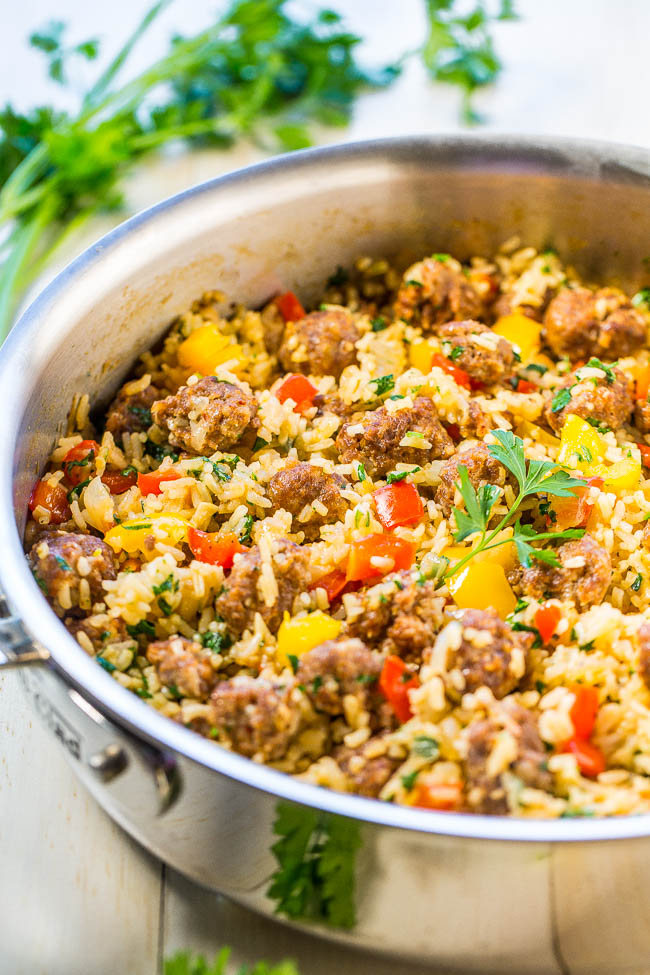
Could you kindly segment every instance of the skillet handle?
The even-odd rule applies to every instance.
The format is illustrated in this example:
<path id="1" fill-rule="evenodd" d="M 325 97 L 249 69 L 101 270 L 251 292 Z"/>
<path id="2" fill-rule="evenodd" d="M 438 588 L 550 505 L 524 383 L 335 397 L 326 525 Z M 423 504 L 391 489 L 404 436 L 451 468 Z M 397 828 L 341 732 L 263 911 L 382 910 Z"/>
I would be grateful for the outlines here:
<path id="1" fill-rule="evenodd" d="M 25 628 L 20 618 L 12 614 L 4 597 L 0 592 L 0 670 L 4 669 L 21 667 L 34 664 L 42 664 L 49 659 L 49 652 L 43 647 L 35 643 Z"/>

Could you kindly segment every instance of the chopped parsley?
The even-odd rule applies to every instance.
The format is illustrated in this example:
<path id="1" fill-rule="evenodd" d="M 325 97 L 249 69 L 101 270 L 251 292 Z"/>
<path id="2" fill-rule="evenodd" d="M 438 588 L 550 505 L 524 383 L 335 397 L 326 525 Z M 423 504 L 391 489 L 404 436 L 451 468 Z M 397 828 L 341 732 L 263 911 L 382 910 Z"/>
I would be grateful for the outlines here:
<path id="1" fill-rule="evenodd" d="M 165 592 L 177 592 L 179 587 L 178 579 L 176 580 L 173 574 L 169 574 L 161 584 L 152 586 L 153 593 L 157 596 Z"/>
<path id="2" fill-rule="evenodd" d="M 183 696 L 175 683 L 167 685 L 168 690 L 173 699 L 177 700 L 181 700 Z"/>
<path id="3" fill-rule="evenodd" d="M 552 399 L 551 406 L 551 410 L 555 413 L 559 412 L 569 405 L 571 401 L 571 390 L 565 387 L 555 392 Z"/>
<path id="4" fill-rule="evenodd" d="M 456 362 L 464 352 L 464 347 L 460 345 L 455 345 L 451 350 L 448 355 L 448 357 L 452 362 Z"/>
<path id="5" fill-rule="evenodd" d="M 393 373 L 383 376 L 370 380 L 370 384 L 376 386 L 377 396 L 381 396 L 394 388 L 395 384 Z"/>
<path id="6" fill-rule="evenodd" d="M 406 791 L 411 791 L 413 788 L 420 771 L 421 770 L 417 769 L 410 773 L 401 776 L 401 782 L 403 786 Z"/>
<path id="7" fill-rule="evenodd" d="M 642 288 L 632 298 L 632 304 L 637 307 L 640 306 L 645 306 L 646 308 L 650 308 L 650 288 Z"/>
<path id="8" fill-rule="evenodd" d="M 440 753 L 439 743 L 434 738 L 424 735 L 419 735 L 414 738 L 412 746 L 412 751 L 420 757 L 434 761 L 437 759 Z"/>
<path id="9" fill-rule="evenodd" d="M 373 332 L 379 332 L 386 329 L 388 327 L 388 323 L 383 316 L 378 316 L 371 320 L 371 328 Z"/>
<path id="10" fill-rule="evenodd" d="M 526 371 L 535 371 L 540 375 L 544 375 L 548 371 L 548 367 L 544 365 L 536 363 L 531 363 L 525 366 Z"/>
<path id="11" fill-rule="evenodd" d="M 630 587 L 633 591 L 637 592 L 640 590 L 643 578 L 641 573 L 638 573 L 632 583 Z"/>
<path id="12" fill-rule="evenodd" d="M 158 605 L 162 613 L 167 617 L 171 616 L 173 612 L 173 608 L 164 596 L 160 596 L 157 601 L 157 605 Z"/>
<path id="13" fill-rule="evenodd" d="M 139 636 L 143 636 L 152 638 L 155 637 L 155 629 L 153 623 L 147 620 L 143 620 L 135 624 L 127 624 L 126 627 L 127 632 L 133 639 L 137 639 Z"/>
<path id="14" fill-rule="evenodd" d="M 423 288 L 423 283 L 414 279 L 409 279 L 404 282 L 408 286 L 414 286 L 419 288 Z"/>
<path id="15" fill-rule="evenodd" d="M 224 633 L 212 631 L 208 631 L 200 635 L 199 639 L 203 647 L 209 649 L 215 653 L 220 653 L 230 647 L 232 643 L 232 639 L 228 633 Z"/>
<path id="16" fill-rule="evenodd" d="M 160 462 L 166 457 L 170 457 L 175 464 L 179 459 L 179 454 L 167 444 L 158 444 L 147 438 L 144 448 L 145 453 Z"/>
<path id="17" fill-rule="evenodd" d="M 365 481 L 367 478 L 367 474 L 364 466 L 362 462 L 358 461 L 353 464 L 358 481 L 361 482 Z"/>
<path id="18" fill-rule="evenodd" d="M 98 656 L 94 659 L 109 673 L 113 673 L 116 669 L 115 665 L 102 656 Z"/>
<path id="19" fill-rule="evenodd" d="M 252 537 L 251 533 L 254 522 L 254 517 L 248 513 L 242 520 L 242 525 L 240 530 L 239 539 L 242 544 L 250 544 L 252 541 Z"/>
<path id="20" fill-rule="evenodd" d="M 583 368 L 595 368 L 604 371 L 607 383 L 611 385 L 615 382 L 616 376 L 613 370 L 613 368 L 605 364 L 597 357 L 591 357 Z"/>
<path id="21" fill-rule="evenodd" d="M 596 429 L 599 432 L 603 434 L 609 432 L 611 428 L 608 425 L 594 417 L 585 417 L 586 422 Z"/>
<path id="22" fill-rule="evenodd" d="M 268 446 L 269 442 L 258 436 L 255 441 L 252 449 L 254 453 Z"/>
<path id="23" fill-rule="evenodd" d="M 67 499 L 69 503 L 76 499 L 80 497 L 81 493 L 84 489 L 91 482 L 91 478 L 87 478 L 87 479 L 81 482 L 70 490 L 67 495 Z"/>
<path id="24" fill-rule="evenodd" d="M 291 667 L 294 674 L 294 676 L 297 672 L 299 664 L 299 659 L 296 655 L 292 654 L 288 654 L 287 657 L 289 661 Z"/>
<path id="25" fill-rule="evenodd" d="M 535 637 L 532 647 L 536 649 L 542 647 L 542 642 L 540 634 L 537 628 L 523 623 L 519 621 L 514 621 L 511 625 L 512 630 L 516 632 L 531 632 Z"/>
<path id="26" fill-rule="evenodd" d="M 376 674 L 361 674 L 356 677 L 357 682 L 363 685 L 368 685 L 376 682 L 378 678 Z"/>
<path id="27" fill-rule="evenodd" d="M 445 253 L 436 253 L 432 255 L 433 259 L 439 262 L 444 263 L 448 262 L 450 259 L 450 255 Z"/>
<path id="28" fill-rule="evenodd" d="M 422 467 L 416 466 L 408 470 L 397 472 L 389 472 L 386 477 L 387 483 L 390 484 L 402 481 L 407 477 L 420 471 Z"/>
<path id="29" fill-rule="evenodd" d="M 152 425 L 153 421 L 151 411 L 150 409 L 136 404 L 128 404 L 128 412 L 137 418 L 141 422 L 143 426 L 147 428 Z"/>
<path id="30" fill-rule="evenodd" d="M 349 278 L 348 271 L 339 265 L 334 273 L 327 279 L 327 287 L 335 287 L 343 285 L 348 282 Z"/>
<path id="31" fill-rule="evenodd" d="M 62 557 L 58 555 L 53 556 L 59 567 L 63 570 L 68 572 L 72 571 L 71 567 L 67 561 Z"/>

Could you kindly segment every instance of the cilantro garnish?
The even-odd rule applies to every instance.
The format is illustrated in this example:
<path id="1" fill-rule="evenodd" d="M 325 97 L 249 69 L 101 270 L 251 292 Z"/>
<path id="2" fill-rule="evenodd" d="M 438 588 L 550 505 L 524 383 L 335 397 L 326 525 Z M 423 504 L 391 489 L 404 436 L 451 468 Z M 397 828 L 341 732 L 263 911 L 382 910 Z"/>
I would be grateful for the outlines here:
<path id="1" fill-rule="evenodd" d="M 470 482 L 466 466 L 458 465 L 459 481 L 457 486 L 463 498 L 466 510 L 453 509 L 456 522 L 455 541 L 459 542 L 474 534 L 479 534 L 479 540 L 465 556 L 445 571 L 443 578 L 456 573 L 480 552 L 487 551 L 513 541 L 522 564 L 529 568 L 532 558 L 554 565 L 560 564 L 552 551 L 534 548 L 532 542 L 580 538 L 585 532 L 581 529 L 571 529 L 561 532 L 538 532 L 530 525 L 522 524 L 520 518 L 515 517 L 523 501 L 528 497 L 539 494 L 561 497 L 572 497 L 574 488 L 584 487 L 584 480 L 572 477 L 564 470 L 551 461 L 527 460 L 524 453 L 523 441 L 508 431 L 495 430 L 493 434 L 498 442 L 488 448 L 491 456 L 502 464 L 515 478 L 519 487 L 519 492 L 512 506 L 501 519 L 496 527 L 488 533 L 488 527 L 494 505 L 501 492 L 498 486 L 487 484 L 476 490 Z M 497 536 L 508 524 L 514 528 L 512 537 L 496 540 Z"/>
<path id="2" fill-rule="evenodd" d="M 316 921 L 340 928 L 352 928 L 355 923 L 355 876 L 356 856 L 361 844 L 360 830 L 357 822 L 281 801 L 276 807 L 277 813 L 273 831 L 280 838 L 271 848 L 278 864 L 266 895 L 276 902 L 276 912 L 294 919 L 300 918 Z"/>

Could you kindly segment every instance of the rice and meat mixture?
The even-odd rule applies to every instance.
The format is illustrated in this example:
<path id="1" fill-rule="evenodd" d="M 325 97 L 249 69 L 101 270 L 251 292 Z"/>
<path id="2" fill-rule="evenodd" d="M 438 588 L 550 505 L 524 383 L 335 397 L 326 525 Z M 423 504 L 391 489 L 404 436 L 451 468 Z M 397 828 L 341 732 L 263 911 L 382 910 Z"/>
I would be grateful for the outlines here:
<path id="1" fill-rule="evenodd" d="M 542 253 L 511 240 L 494 257 L 461 263 L 447 253 L 424 257 L 400 273 L 383 260 L 360 259 L 351 271 L 337 270 L 314 309 L 307 312 L 293 292 L 275 296 L 260 310 L 229 306 L 217 292 L 207 294 L 171 326 L 159 353 L 146 353 L 100 418 L 91 423 L 87 395 L 74 400 L 67 429 L 32 495 L 25 543 L 34 575 L 54 610 L 83 649 L 123 685 L 171 719 L 229 749 L 322 786 L 428 809 L 534 817 L 630 814 L 650 811 L 650 498 L 650 366 L 647 291 L 630 298 L 617 289 L 581 282 L 553 251 Z"/>

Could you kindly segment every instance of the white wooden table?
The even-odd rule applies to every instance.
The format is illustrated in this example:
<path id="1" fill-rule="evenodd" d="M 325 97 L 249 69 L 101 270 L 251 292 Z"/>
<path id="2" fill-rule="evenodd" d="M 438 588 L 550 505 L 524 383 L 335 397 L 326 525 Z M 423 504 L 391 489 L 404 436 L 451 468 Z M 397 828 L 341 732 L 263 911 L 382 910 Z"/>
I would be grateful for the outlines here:
<path id="1" fill-rule="evenodd" d="M 426 969 L 360 955 L 298 935 L 194 886 L 139 849 L 100 809 L 77 782 L 57 745 L 26 708 L 16 673 L 0 677 L 0 973 L 10 975 L 158 975 L 162 958 L 182 948 L 213 955 L 223 944 L 233 945 L 233 964 L 291 956 L 299 963 L 302 975 L 378 975 L 423 973 Z M 647 108 L 650 74 L 647 40 L 650 35 L 650 4 L 645 0 L 546 0 L 517 0 L 522 22 L 498 27 L 498 45 L 506 66 L 500 83 L 476 101 L 489 120 L 484 130 L 572 135 L 632 142 L 650 147 L 650 123 Z M 52 97 L 52 89 L 43 81 L 37 56 L 23 51 L 23 37 L 51 16 L 72 21 L 76 39 L 100 33 L 116 44 L 148 5 L 144 0 L 111 0 L 111 4 L 91 4 L 76 0 L 32 0 L 4 17 L 0 46 L 0 102 L 8 98 L 22 106 Z M 457 93 L 427 84 L 420 66 L 413 62 L 394 89 L 364 97 L 351 127 L 326 139 L 356 139 L 390 134 L 457 131 Z M 425 22 L 419 0 L 379 3 L 374 0 L 350 0 L 345 4 L 351 27 L 369 38 L 368 59 L 383 61 L 420 42 Z M 240 148 L 226 154 L 213 152 L 166 160 L 133 176 L 128 197 L 137 208 L 258 157 L 252 149 Z M 617 903 L 612 904 L 612 944 L 621 965 L 633 957 L 638 975 L 649 975 L 650 963 L 639 969 L 638 931 L 648 923 L 642 916 L 629 920 L 629 904 L 617 922 Z M 172 6 L 143 49 L 148 58 L 173 26 L 188 31 L 206 21 L 214 3 L 196 0 L 191 4 Z M 576 926 L 555 972 L 589 973 L 589 933 Z M 98 221 L 84 239 L 73 242 L 76 250 L 107 228 Z M 562 896 L 570 915 L 571 893 Z"/>

